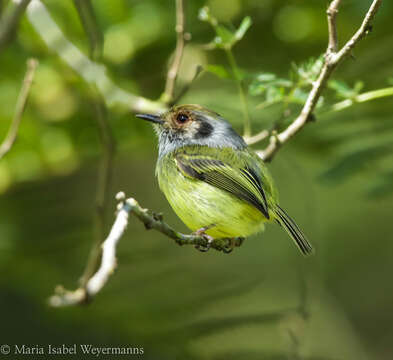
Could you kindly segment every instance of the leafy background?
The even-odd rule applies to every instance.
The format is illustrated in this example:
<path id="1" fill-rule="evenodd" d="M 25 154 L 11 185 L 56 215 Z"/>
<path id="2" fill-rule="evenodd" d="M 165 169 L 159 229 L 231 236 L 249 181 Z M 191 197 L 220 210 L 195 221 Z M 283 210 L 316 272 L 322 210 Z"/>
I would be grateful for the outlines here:
<path id="1" fill-rule="evenodd" d="M 142 346 L 147 359 L 389 359 L 393 356 L 391 342 L 393 334 L 392 245 L 393 181 L 392 148 L 393 136 L 392 97 L 351 106 L 347 110 L 316 113 L 316 121 L 282 149 L 270 166 L 280 192 L 281 204 L 295 217 L 317 248 L 317 254 L 309 260 L 300 257 L 284 233 L 276 226 L 269 226 L 265 233 L 251 238 L 229 256 L 211 251 L 205 255 L 189 247 L 178 247 L 161 234 L 145 231 L 142 225 L 133 219 L 119 247 L 117 272 L 90 306 L 59 309 L 48 308 L 46 301 L 56 284 L 62 283 L 68 288 L 76 287 L 92 242 L 98 169 L 102 152 L 96 122 L 92 92 L 79 76 L 50 51 L 24 16 L 16 37 L 0 55 L 0 136 L 4 137 L 12 117 L 27 58 L 35 56 L 40 62 L 17 142 L 10 153 L 0 163 L 0 301 L 2 312 L 0 331 L 1 342 L 11 344 L 80 344 Z M 198 19 L 199 9 L 208 4 L 212 14 L 229 29 L 236 29 L 246 16 L 251 16 L 252 24 L 242 40 L 233 47 L 241 75 L 250 89 L 248 100 L 254 131 L 284 125 L 299 108 L 297 103 L 265 105 L 273 80 L 294 81 L 300 65 L 321 54 L 326 46 L 325 2 L 235 0 L 207 2 L 197 0 L 187 2 L 187 29 L 192 33 L 192 41 L 186 48 L 179 80 L 179 89 L 194 76 L 196 66 L 201 65 L 209 70 L 200 75 L 181 102 L 202 104 L 222 114 L 240 131 L 242 127 L 242 110 L 235 82 L 223 50 L 205 50 L 216 35 L 209 24 Z M 173 2 L 153 0 L 138 1 L 112 0 L 93 2 L 97 20 L 104 35 L 103 60 L 111 80 L 124 89 L 156 100 L 162 94 L 168 61 L 175 44 Z M 183 231 L 187 231 L 171 210 L 158 188 L 154 175 L 156 141 L 150 127 L 120 107 L 108 108 L 108 118 L 117 143 L 114 177 L 109 194 L 112 199 L 119 189 L 137 198 L 144 207 L 164 212 L 167 221 Z M 371 34 L 355 49 L 354 58 L 346 60 L 335 74 L 335 80 L 324 94 L 324 106 L 355 96 L 362 82 L 361 92 L 392 86 L 393 61 L 391 22 L 393 4 L 386 1 L 378 14 Z M 48 0 L 44 3 L 67 37 L 84 52 L 88 54 L 88 41 L 72 2 Z M 359 24 L 370 1 L 344 0 L 338 22 L 341 43 L 350 36 Z M 110 200 L 108 223 L 112 221 L 115 202 Z M 308 311 L 308 316 L 302 316 L 302 304 Z M 10 3 L 3 0 L 1 10 Z"/>

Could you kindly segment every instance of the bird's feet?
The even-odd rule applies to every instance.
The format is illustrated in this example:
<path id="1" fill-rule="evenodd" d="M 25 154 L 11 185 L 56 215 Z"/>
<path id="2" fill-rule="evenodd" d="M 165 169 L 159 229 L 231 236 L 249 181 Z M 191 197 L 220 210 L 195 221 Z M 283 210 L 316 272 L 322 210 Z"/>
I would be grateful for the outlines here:
<path id="1" fill-rule="evenodd" d="M 203 237 L 207 242 L 204 246 L 198 245 L 194 245 L 196 249 L 202 252 L 207 252 L 211 247 L 214 241 L 214 238 L 205 232 L 216 225 L 213 224 L 199 229 L 192 233 L 195 235 Z M 241 237 L 233 237 L 235 238 L 222 239 L 227 244 L 223 245 L 215 246 L 215 249 L 219 251 L 223 251 L 223 253 L 228 254 L 232 252 L 235 247 L 240 247 L 244 241 L 245 238 Z"/>
<path id="2" fill-rule="evenodd" d="M 235 238 L 230 238 L 227 245 L 221 249 L 226 254 L 228 254 L 232 252 L 235 247 L 240 247 L 244 241 L 246 239 L 242 237 L 233 237 Z"/>
<path id="3" fill-rule="evenodd" d="M 198 229 L 192 234 L 203 237 L 207 242 L 206 246 L 196 245 L 195 246 L 196 249 L 202 252 L 206 252 L 210 249 L 212 242 L 213 244 L 214 239 L 213 237 L 207 234 L 206 235 L 206 231 L 215 226 L 215 224 L 211 224 L 211 225 Z"/>

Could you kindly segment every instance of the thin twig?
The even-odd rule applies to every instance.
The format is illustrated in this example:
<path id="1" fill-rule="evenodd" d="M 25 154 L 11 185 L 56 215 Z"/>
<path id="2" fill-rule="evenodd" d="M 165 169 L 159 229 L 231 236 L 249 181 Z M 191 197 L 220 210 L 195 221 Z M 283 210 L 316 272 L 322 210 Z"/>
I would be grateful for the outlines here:
<path id="1" fill-rule="evenodd" d="M 39 62 L 35 59 L 29 59 L 27 62 L 27 68 L 22 87 L 17 101 L 15 113 L 11 124 L 8 132 L 4 140 L 0 146 L 0 159 L 10 150 L 14 143 L 16 139 L 21 121 L 28 99 L 35 72 Z"/>
<path id="2" fill-rule="evenodd" d="M 0 20 L 0 51 L 12 40 L 14 36 L 19 23 L 20 19 L 24 13 L 26 8 L 30 1 L 31 0 L 21 0 L 15 1 L 10 5 L 10 10 L 5 12 L 4 16 Z"/>
<path id="3" fill-rule="evenodd" d="M 107 120 L 107 109 L 104 100 L 100 95 L 98 89 L 94 88 L 93 101 L 93 105 L 95 112 L 95 120 L 96 120 L 102 147 L 102 159 L 98 174 L 98 180 L 96 194 L 96 208 L 94 220 L 95 237 L 84 272 L 80 280 L 81 288 L 85 288 L 88 281 L 98 268 L 101 257 L 101 246 L 105 238 L 106 228 L 106 212 L 108 204 L 108 193 L 113 172 L 113 160 L 115 148 L 115 141 L 109 124 Z M 77 9 L 89 41 L 90 57 L 93 60 L 98 60 L 102 58 L 103 42 L 103 37 L 98 25 L 92 5 L 90 0 L 73 0 Z"/>
<path id="4" fill-rule="evenodd" d="M 166 84 L 164 92 L 161 97 L 161 101 L 167 104 L 171 104 L 174 98 L 174 93 L 176 81 L 181 63 L 182 58 L 185 44 L 185 23 L 184 4 L 184 0 L 176 0 L 176 23 L 175 30 L 177 35 L 176 46 L 172 63 L 167 74 Z"/>
<path id="5" fill-rule="evenodd" d="M 338 9 L 340 5 L 341 1 L 342 0 L 335 0 L 330 3 L 330 4 L 327 10 L 328 27 L 329 39 L 328 46 L 328 50 L 326 51 L 333 53 L 337 52 L 338 48 L 338 40 L 337 29 L 336 18 L 338 13 Z"/>
<path id="6" fill-rule="evenodd" d="M 93 298 L 104 286 L 114 271 L 116 266 L 116 247 L 120 239 L 123 235 L 128 224 L 129 214 L 133 214 L 138 219 L 145 225 L 146 229 L 155 229 L 173 240 L 180 245 L 191 245 L 201 247 L 210 247 L 219 251 L 227 250 L 232 247 L 241 245 L 243 239 L 239 238 L 231 239 L 227 238 L 213 239 L 212 243 L 204 235 L 188 234 L 183 234 L 175 230 L 163 221 L 162 216 L 158 214 L 149 214 L 148 210 L 141 207 L 134 198 L 125 199 L 125 194 L 121 192 L 116 195 L 116 199 L 119 201 L 116 219 L 108 236 L 102 244 L 102 258 L 100 266 L 97 271 L 86 283 L 86 287 L 81 287 L 74 291 L 69 291 L 60 286 L 56 287 L 54 295 L 49 299 L 49 304 L 56 307 L 80 304 L 85 303 Z"/>
<path id="7" fill-rule="evenodd" d="M 313 85 L 312 89 L 300 114 L 285 130 L 275 136 L 271 136 L 268 146 L 263 150 L 258 152 L 262 159 L 269 161 L 273 158 L 279 147 L 290 139 L 300 131 L 301 131 L 311 117 L 316 105 L 327 82 L 331 75 L 338 65 L 345 57 L 349 55 L 351 51 L 360 40 L 369 32 L 370 24 L 383 0 L 374 0 L 366 14 L 364 19 L 359 29 L 345 45 L 338 52 L 332 51 L 332 47 L 337 41 L 337 34 L 329 34 L 329 44 L 325 54 L 325 61 L 318 78 Z M 334 14 L 337 12 L 340 1 L 334 0 L 328 8 L 334 10 Z M 329 31 L 335 26 L 335 15 L 328 17 Z"/>
<path id="8" fill-rule="evenodd" d="M 103 35 L 97 21 L 91 1 L 92 0 L 74 0 L 74 3 L 79 15 L 81 22 L 88 37 L 89 41 L 89 45 L 90 58 L 93 60 L 100 60 L 102 55 L 103 43 Z"/>
<path id="9" fill-rule="evenodd" d="M 332 105 L 325 109 L 321 109 L 319 113 L 323 114 L 327 113 L 340 111 L 345 109 L 351 106 L 356 103 L 361 103 L 373 100 L 380 98 L 393 96 L 393 87 L 387 87 L 389 88 L 384 88 L 367 92 L 362 93 L 350 98 L 336 103 Z"/>
<path id="10" fill-rule="evenodd" d="M 365 37 L 371 30 L 371 23 L 375 16 L 378 10 L 382 3 L 382 0 L 374 0 L 371 5 L 359 29 L 353 36 L 342 48 L 337 54 L 332 54 L 333 59 L 330 61 L 337 65 L 343 58 L 350 54 L 351 51 L 361 39 Z"/>
<path id="11" fill-rule="evenodd" d="M 243 85 L 242 78 L 241 80 L 241 75 L 239 72 L 235 57 L 233 55 L 231 47 L 224 50 L 225 51 L 229 63 L 238 88 L 238 92 L 241 100 L 243 116 L 244 124 L 243 131 L 243 135 L 245 138 L 249 138 L 251 134 L 251 122 L 248 107 L 247 99 Z"/>
<path id="12" fill-rule="evenodd" d="M 267 138 L 270 134 L 270 132 L 266 129 L 252 136 L 248 137 L 243 136 L 245 141 L 248 145 L 251 145 L 259 142 Z"/>
<path id="13" fill-rule="evenodd" d="M 97 269 L 101 258 L 101 245 L 105 238 L 106 226 L 106 218 L 108 203 L 108 193 L 113 173 L 113 161 L 115 149 L 115 141 L 113 137 L 112 132 L 107 120 L 107 110 L 104 102 L 100 97 L 98 93 L 94 102 L 95 112 L 103 151 L 102 160 L 99 171 L 96 195 L 96 210 L 94 222 L 95 224 L 95 237 L 84 272 L 80 280 L 81 287 L 85 288 L 88 281 Z"/>

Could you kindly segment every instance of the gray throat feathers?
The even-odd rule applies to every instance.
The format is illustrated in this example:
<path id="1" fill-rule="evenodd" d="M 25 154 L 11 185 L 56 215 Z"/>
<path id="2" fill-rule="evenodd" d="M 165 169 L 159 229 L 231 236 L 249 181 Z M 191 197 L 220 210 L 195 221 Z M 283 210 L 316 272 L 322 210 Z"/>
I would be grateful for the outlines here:
<path id="1" fill-rule="evenodd" d="M 242 137 L 236 133 L 232 127 L 228 122 L 221 118 L 218 120 L 211 118 L 207 120 L 200 120 L 200 125 L 198 131 L 192 136 L 186 136 L 182 133 L 177 133 L 167 129 L 163 129 L 160 125 L 153 125 L 158 136 L 159 154 L 159 159 L 171 152 L 181 147 L 189 145 L 195 145 L 206 146 L 214 148 L 232 148 L 237 150 L 241 150 L 247 147 L 247 146 Z"/>

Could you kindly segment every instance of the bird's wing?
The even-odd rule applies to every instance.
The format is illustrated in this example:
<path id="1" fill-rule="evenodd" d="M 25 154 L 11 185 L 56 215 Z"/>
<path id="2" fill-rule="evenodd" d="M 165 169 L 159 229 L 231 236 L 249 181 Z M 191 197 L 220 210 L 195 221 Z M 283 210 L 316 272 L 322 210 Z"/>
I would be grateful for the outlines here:
<path id="1" fill-rule="evenodd" d="M 192 153 L 179 153 L 175 155 L 175 160 L 179 169 L 184 175 L 207 183 L 213 186 L 228 192 L 240 199 L 244 200 L 258 209 L 268 219 L 270 218 L 266 196 L 260 176 L 250 167 L 242 163 L 232 164 L 222 159 L 218 159 L 210 155 L 204 155 Z"/>

